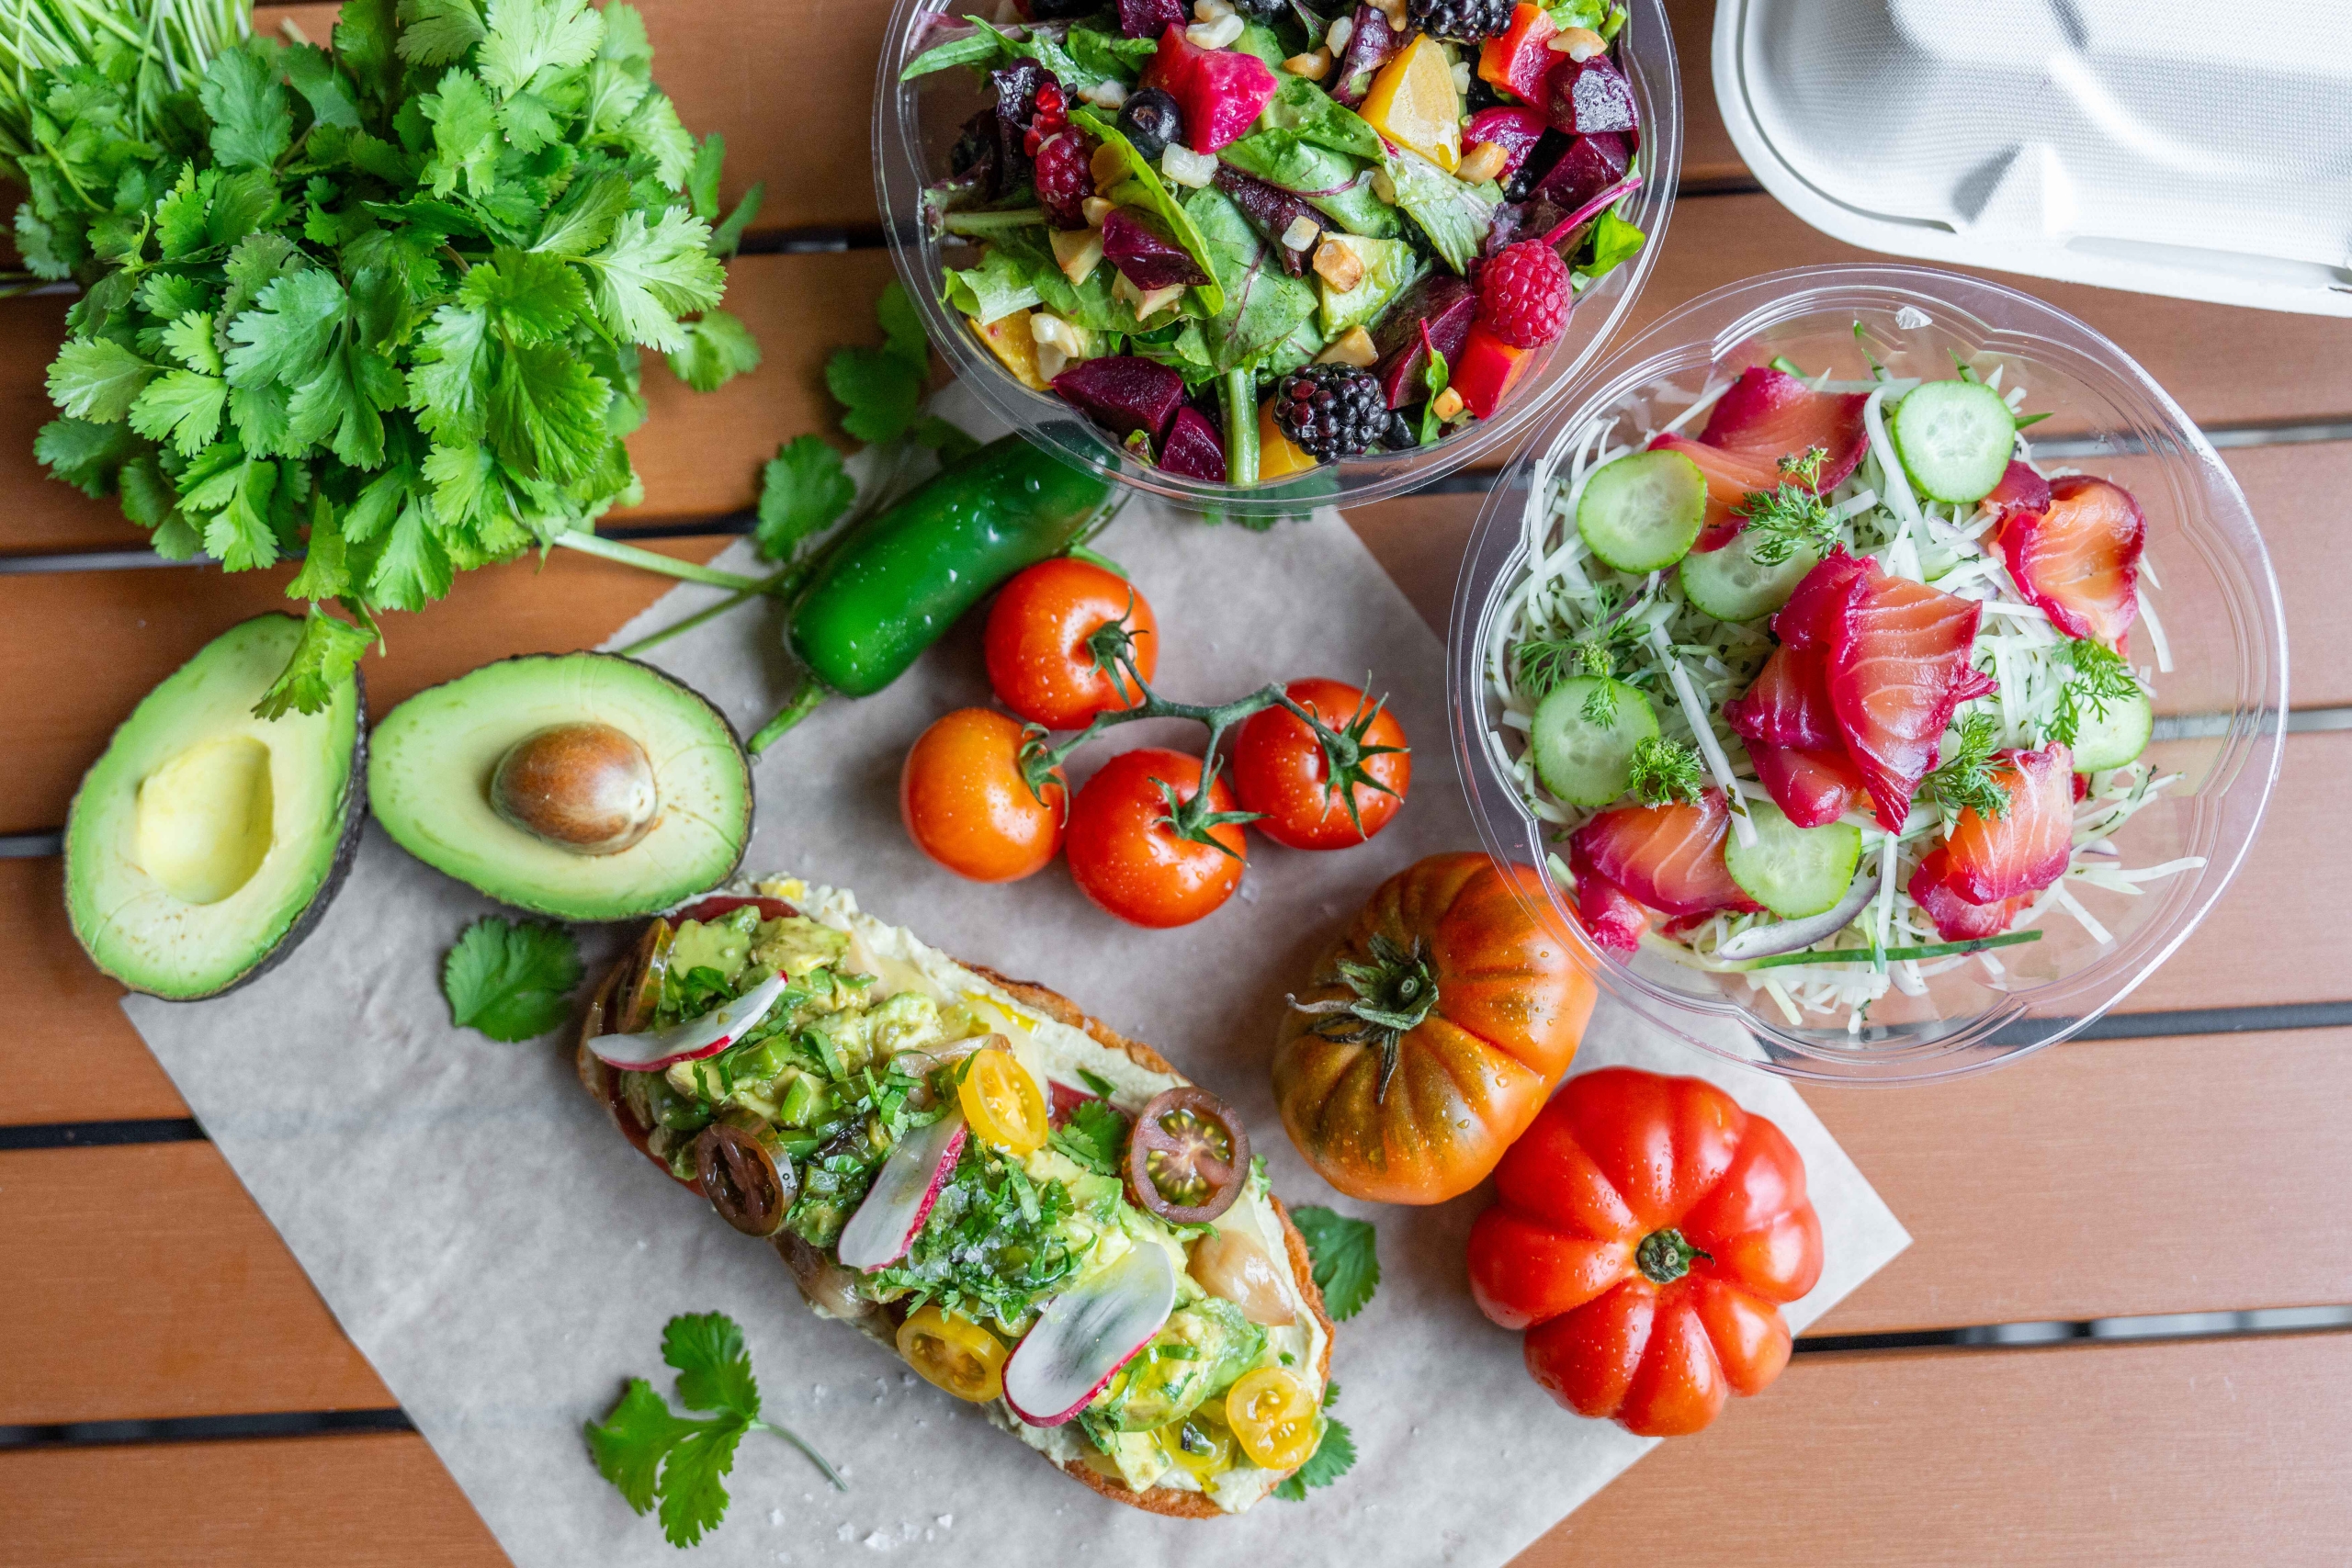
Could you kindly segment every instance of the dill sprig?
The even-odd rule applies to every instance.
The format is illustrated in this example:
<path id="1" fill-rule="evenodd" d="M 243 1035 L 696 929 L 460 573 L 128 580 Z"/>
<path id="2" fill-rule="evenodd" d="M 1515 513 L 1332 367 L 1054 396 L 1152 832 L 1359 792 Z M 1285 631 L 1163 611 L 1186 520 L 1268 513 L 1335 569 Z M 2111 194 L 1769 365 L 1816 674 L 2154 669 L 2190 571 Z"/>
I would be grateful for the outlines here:
<path id="1" fill-rule="evenodd" d="M 2141 693 L 2138 679 L 2124 658 L 2101 643 L 2086 639 L 2072 640 L 2064 651 L 2075 672 L 2060 690 L 2055 710 L 2047 729 L 2048 738 L 2070 747 L 2075 745 L 2086 707 L 2092 716 L 2104 720 L 2111 702 L 2128 700 Z"/>
<path id="2" fill-rule="evenodd" d="M 1837 544 L 1836 522 L 1826 503 L 1805 483 L 1783 481 L 1775 491 L 1750 491 L 1732 512 L 1747 521 L 1745 532 L 1754 536 L 1751 553 L 1759 565 L 1778 566 L 1787 561 L 1801 546 L 1818 555 L 1826 555 Z M 1820 448 L 1811 451 L 1817 472 Z M 1788 472 L 1788 459 L 1783 459 L 1783 472 Z"/>
<path id="3" fill-rule="evenodd" d="M 1802 453 L 1784 456 L 1777 459 L 1777 468 L 1784 477 L 1817 490 L 1819 483 L 1820 470 L 1828 455 L 1826 448 L 1815 445 Z"/>
<path id="4" fill-rule="evenodd" d="M 1519 646 L 1514 654 L 1515 682 L 1531 702 L 1539 703 L 1566 680 L 1582 675 L 1603 682 L 1587 698 L 1583 715 L 1592 723 L 1605 727 L 1615 723 L 1616 692 L 1607 683 L 1616 675 L 1618 653 L 1639 640 L 1641 630 L 1631 615 L 1645 601 L 1615 586 L 1603 586 L 1597 592 L 1598 617 L 1591 630 L 1580 637 L 1533 638 Z"/>
<path id="5" fill-rule="evenodd" d="M 1654 736 L 1637 741 L 1631 760 L 1629 792 L 1645 806 L 1661 806 L 1678 800 L 1696 803 L 1703 790 L 1705 777 L 1700 755 L 1692 746 Z"/>
<path id="6" fill-rule="evenodd" d="M 1980 712 L 1967 715 L 1958 725 L 1958 741 L 1948 759 L 1924 780 L 1923 791 L 1940 804 L 1956 811 L 1973 810 L 1984 818 L 2006 818 L 2010 798 L 2000 776 L 2007 766 L 1993 761 L 2001 738 L 2000 723 L 1990 714 Z"/>

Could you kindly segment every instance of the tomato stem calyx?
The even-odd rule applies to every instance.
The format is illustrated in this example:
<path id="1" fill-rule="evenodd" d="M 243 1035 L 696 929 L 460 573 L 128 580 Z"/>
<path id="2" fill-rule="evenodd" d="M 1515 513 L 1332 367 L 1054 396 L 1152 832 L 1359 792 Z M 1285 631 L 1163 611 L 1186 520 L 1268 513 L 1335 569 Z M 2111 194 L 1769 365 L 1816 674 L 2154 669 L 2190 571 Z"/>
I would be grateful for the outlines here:
<path id="1" fill-rule="evenodd" d="M 1315 1033 L 1338 1043 L 1369 1044 L 1380 1054 L 1380 1076 L 1374 1100 L 1382 1101 L 1398 1064 L 1400 1037 L 1421 1024 L 1440 999 L 1437 981 L 1418 941 L 1408 949 L 1376 932 L 1370 940 L 1371 964 L 1339 960 L 1337 979 L 1347 986 L 1353 996 L 1305 1003 L 1287 996 L 1289 1006 L 1301 1012 L 1324 1015 L 1313 1028 Z"/>
<path id="2" fill-rule="evenodd" d="M 1635 1265 L 1646 1278 L 1657 1284 L 1669 1284 L 1688 1274 L 1694 1258 L 1713 1260 L 1712 1255 L 1691 1245 L 1677 1228 L 1668 1227 L 1648 1234 L 1638 1245 L 1635 1254 Z"/>

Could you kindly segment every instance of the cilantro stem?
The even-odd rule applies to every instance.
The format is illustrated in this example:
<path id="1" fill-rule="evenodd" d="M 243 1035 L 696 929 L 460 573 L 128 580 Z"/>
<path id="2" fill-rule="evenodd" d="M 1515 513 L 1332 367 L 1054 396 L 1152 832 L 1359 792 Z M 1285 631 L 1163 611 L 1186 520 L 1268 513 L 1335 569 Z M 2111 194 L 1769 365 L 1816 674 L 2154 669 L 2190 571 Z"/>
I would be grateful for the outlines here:
<path id="1" fill-rule="evenodd" d="M 1883 949 L 1861 948 L 1825 952 L 1804 952 L 1773 955 L 1751 960 L 1739 967 L 1745 970 L 1833 963 L 1855 963 L 1917 960 L 1967 953 L 2038 941 L 2044 933 L 2038 930 L 2010 932 L 1977 940 Z"/>
<path id="2" fill-rule="evenodd" d="M 554 543 L 614 562 L 690 581 L 733 590 L 744 593 L 760 593 L 769 591 L 762 580 L 676 559 L 654 552 L 603 537 L 582 529 L 557 535 Z"/>
<path id="3" fill-rule="evenodd" d="M 1258 436 L 1258 415 L 1254 373 L 1243 367 L 1228 373 L 1220 389 L 1225 419 L 1228 484 L 1244 485 L 1256 483 L 1260 476 L 1261 456 Z"/>
<path id="4" fill-rule="evenodd" d="M 800 688 L 780 711 L 758 730 L 748 743 L 748 750 L 755 757 L 821 705 L 830 694 L 822 683 L 811 676 L 805 679 Z"/>
<path id="5" fill-rule="evenodd" d="M 614 651 L 625 657 L 633 657 L 696 627 L 760 596 L 789 597 L 814 561 L 806 561 L 776 570 L 764 580 L 762 589 L 739 591 L 717 604 Z"/>
<path id="6" fill-rule="evenodd" d="M 846 1493 L 848 1486 L 831 1465 L 816 1449 L 786 1427 L 762 1419 L 753 1419 L 751 1424 L 753 1428 L 764 1430 L 786 1439 L 803 1453 L 838 1491 Z"/>

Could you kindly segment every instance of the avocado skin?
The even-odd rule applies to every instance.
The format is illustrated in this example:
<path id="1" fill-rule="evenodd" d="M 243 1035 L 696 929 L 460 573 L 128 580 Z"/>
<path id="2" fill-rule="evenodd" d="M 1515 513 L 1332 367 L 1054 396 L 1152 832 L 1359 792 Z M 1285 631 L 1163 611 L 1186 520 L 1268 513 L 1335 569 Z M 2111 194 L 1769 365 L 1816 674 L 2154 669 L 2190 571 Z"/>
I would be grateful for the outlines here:
<path id="1" fill-rule="evenodd" d="M 667 671 L 639 660 L 602 650 L 586 649 L 567 653 L 529 653 L 506 656 L 413 694 L 407 701 L 413 701 L 440 688 L 509 665 L 591 659 L 639 667 L 701 705 L 734 742 L 734 756 L 745 797 L 747 830 L 735 856 L 724 872 L 709 880 L 707 886 L 717 887 L 729 881 L 740 868 L 750 843 L 749 825 L 756 822 L 757 799 L 754 776 L 741 737 L 723 711 L 697 690 Z M 413 851 L 387 826 L 385 834 L 403 850 L 435 870 L 500 903 L 552 919 L 574 922 L 573 915 L 519 900 L 512 888 L 493 887 L 444 868 Z M 634 916 L 615 916 L 610 919 L 633 919 L 659 911 L 650 908 Z M 358 762 L 364 767 L 368 760 L 364 753 Z"/>
<path id="2" fill-rule="evenodd" d="M 367 766 L 369 728 L 367 688 L 364 675 L 355 669 L 355 735 L 344 810 L 334 857 L 316 893 L 284 934 L 243 970 L 210 990 L 197 994 L 160 998 L 171 1001 L 198 1001 L 228 995 L 274 969 L 310 935 L 340 890 L 356 859 L 367 817 Z M 154 995 L 117 972 L 83 944 L 95 968 L 131 991 Z M 70 807 L 64 840 L 71 844 L 73 815 L 81 806 L 79 788 Z M 298 617 L 269 611 L 267 616 L 300 621 Z M 73 875 L 69 856 L 65 874 Z"/>

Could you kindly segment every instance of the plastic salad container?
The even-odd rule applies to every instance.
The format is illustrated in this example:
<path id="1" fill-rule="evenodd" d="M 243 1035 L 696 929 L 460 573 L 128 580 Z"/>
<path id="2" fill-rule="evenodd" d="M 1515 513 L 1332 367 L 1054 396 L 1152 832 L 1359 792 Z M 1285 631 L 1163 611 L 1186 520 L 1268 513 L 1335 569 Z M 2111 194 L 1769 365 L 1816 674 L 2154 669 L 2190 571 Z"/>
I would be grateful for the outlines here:
<path id="1" fill-rule="evenodd" d="M 2237 870 L 2267 806 L 2281 756 L 2288 659 L 2278 590 L 2240 488 L 2183 411 L 2115 344 L 2049 305 L 1992 283 L 1907 266 L 1794 269 L 1725 287 L 1688 304 L 1608 358 L 1507 471 L 1472 534 L 1451 617 L 1449 693 L 1472 815 L 1491 854 L 1537 865 L 1551 909 L 1612 996 L 1702 1048 L 1791 1077 L 1828 1081 L 1919 1081 L 1976 1070 L 2065 1038 L 2125 998 L 2195 928 Z M 1623 474 L 1711 482 L 1758 427 L 1772 439 L 1730 546 L 1653 570 L 1621 482 L 1595 488 L 1594 475 L 1638 452 Z M 1913 794 L 1879 805 L 1893 752 L 1878 720 L 1925 690 L 1917 733 L 1937 742 Z M 1763 741 L 1817 746 L 1826 805 L 1791 784 L 1793 751 Z M 1761 727 L 1803 717 L 1804 690 L 1823 693 L 1826 741 Z M 1794 565 L 1726 569 L 1736 547 L 1759 557 L 1776 530 L 1788 531 Z M 1604 777 L 1614 733 L 1645 726 L 1629 771 Z M 1764 688 L 1813 657 L 1815 686 Z M 1841 435 L 1789 437 L 1815 415 L 1835 415 Z M 2136 572 L 2099 571 L 2131 541 Z M 1916 607 L 1910 642 L 1880 641 Z M 1589 693 L 1623 677 L 1604 714 Z M 1965 626 L 1937 644 L 1919 626 Z M 1712 831 L 1713 862 L 1685 852 Z M 1737 516 L 1709 499 L 1708 525 Z"/>
<path id="2" fill-rule="evenodd" d="M 1071 164 L 1054 170 L 1059 222 L 1094 225 L 1100 246 L 1131 254 L 1136 243 L 1192 252 L 1196 239 L 1208 258 L 1220 297 L 1254 302 L 1263 295 L 1269 317 L 1295 315 L 1307 300 L 1317 301 L 1311 319 L 1271 346 L 1250 355 L 1245 367 L 1216 363 L 1236 355 L 1223 349 L 1211 350 L 1209 359 L 1157 344 L 1150 357 L 1182 366 L 1193 377 L 1178 405 L 1170 393 L 1148 405 L 1159 426 L 1128 437 L 1147 449 L 1158 443 L 1152 461 L 1046 386 L 1035 360 L 1102 356 L 1100 332 L 1080 332 L 1075 344 L 1066 341 L 1065 318 L 1046 319 L 1053 302 L 1032 286 L 1041 279 L 1051 293 L 1058 280 L 1047 274 L 1043 259 L 1051 259 L 1067 274 L 1074 267 L 1103 299 L 1080 306 L 1061 306 L 1080 314 L 1125 310 L 1154 298 L 1106 260 L 1089 275 L 1083 229 L 1053 230 L 1033 219 L 1021 226 L 1019 243 L 1030 255 L 1027 281 L 1010 275 L 1018 268 L 1008 251 L 1006 260 L 981 250 L 989 224 L 1005 224 L 974 207 L 1018 209 L 1014 198 L 1035 155 L 1022 150 L 1022 132 L 1012 133 L 1015 152 L 975 154 L 987 139 L 965 141 L 966 183 L 975 155 L 989 156 L 1015 171 L 1011 189 L 977 203 L 970 195 L 933 195 L 957 173 L 957 143 L 976 116 L 994 111 L 998 97 L 987 71 L 1008 62 L 1019 65 L 1011 50 L 966 20 L 972 8 L 950 0 L 899 0 L 891 19 L 876 82 L 874 173 L 888 238 L 900 277 L 953 369 L 1005 421 L 1069 461 L 1186 507 L 1249 517 L 1295 513 L 1317 504 L 1372 502 L 1427 484 L 1466 463 L 1500 460 L 1615 333 L 1649 276 L 1665 236 L 1680 157 L 1681 102 L 1668 24 L 1660 0 L 1574 0 L 1600 18 L 1622 16 L 1600 65 L 1619 115 L 1629 94 L 1637 132 L 1632 136 L 1569 137 L 1557 130 L 1522 156 L 1529 170 L 1565 162 L 1564 148 L 1623 173 L 1588 182 L 1584 162 L 1558 186 L 1565 203 L 1513 205 L 1513 222 L 1521 211 L 1531 233 L 1552 239 L 1573 266 L 1599 264 L 1598 234 L 1611 236 L 1616 250 L 1629 238 L 1620 224 L 1629 224 L 1645 238 L 1578 290 L 1563 328 L 1548 344 L 1495 352 L 1489 345 L 1483 378 L 1468 365 L 1476 356 L 1469 348 L 1458 355 L 1458 396 L 1469 400 L 1472 414 L 1482 400 L 1492 403 L 1485 418 L 1461 414 L 1421 445 L 1423 408 L 1439 400 L 1432 398 L 1415 332 L 1400 326 L 1398 278 L 1417 271 L 1424 279 L 1453 276 L 1453 268 L 1427 248 L 1357 246 L 1385 223 L 1402 240 L 1394 214 L 1398 209 L 1377 196 L 1399 186 L 1377 161 L 1314 144 L 1304 129 L 1294 136 L 1282 122 L 1301 123 L 1301 107 L 1327 142 L 1372 138 L 1408 188 L 1439 192 L 1430 209 L 1453 216 L 1440 226 L 1450 227 L 1447 245 L 1472 265 L 1490 231 L 1497 184 L 1472 186 L 1453 178 L 1441 164 L 1462 152 L 1448 139 L 1477 152 L 1476 126 L 1460 129 L 1467 116 L 1452 112 L 1486 102 L 1498 95 L 1475 73 L 1484 64 L 1484 47 L 1443 46 L 1413 28 L 1392 33 L 1381 9 L 1349 2 L 1292 6 L 1255 0 L 1235 6 L 1239 15 L 1225 22 L 1222 3 L 1196 11 L 1193 0 L 1102 0 L 1098 7 L 1077 8 L 1077 0 L 1042 6 L 1057 19 L 1023 24 L 1016 17 L 1001 24 L 1014 44 L 1023 42 L 1076 79 L 1043 123 L 1051 130 L 1047 140 L 1075 130 L 1081 144 L 1116 160 L 1121 154 L 1108 139 L 1097 133 L 1121 130 L 1119 110 L 1109 104 L 1124 91 L 1139 92 L 1147 82 L 1103 84 L 1097 71 L 1153 69 L 1157 51 L 1143 49 L 1152 39 L 1143 17 L 1165 11 L 1215 44 L 1259 14 L 1271 12 L 1283 42 L 1264 24 L 1228 40 L 1218 55 L 1228 74 L 1280 89 L 1261 118 L 1225 150 L 1205 155 L 1186 144 L 1193 133 L 1185 130 L 1158 161 L 1137 154 L 1124 175 L 1124 183 L 1071 183 L 1090 175 L 1093 182 L 1108 182 L 1091 154 L 1082 166 L 1068 156 L 1050 160 Z M 1407 418 L 1385 425 L 1381 445 L 1361 455 L 1317 462 L 1300 452 L 1272 424 L 1271 389 L 1276 375 L 1314 357 L 1319 346 L 1338 350 L 1340 327 L 1336 333 L 1326 322 L 1340 322 L 1351 312 L 1333 313 L 1326 297 L 1334 276 L 1348 276 L 1345 257 L 1329 270 L 1306 265 L 1321 257 L 1329 239 L 1341 243 L 1365 263 L 1370 280 L 1362 287 L 1378 288 L 1378 308 L 1360 322 L 1367 333 L 1413 340 L 1411 344 L 1379 344 L 1392 372 L 1382 378 L 1382 395 Z M 1415 77 L 1433 111 L 1423 130 L 1445 146 L 1437 163 L 1398 146 L 1385 131 L 1407 121 L 1375 106 L 1406 102 L 1413 82 L 1399 80 L 1382 97 L 1385 67 L 1367 77 L 1361 69 L 1351 78 L 1374 84 L 1358 105 L 1367 118 L 1331 114 L 1332 98 L 1305 92 L 1306 83 L 1268 58 L 1297 42 L 1304 17 L 1321 24 L 1344 22 L 1366 39 L 1408 39 L 1385 58 L 1403 78 L 1412 58 L 1434 67 Z M 1506 0 L 1442 0 L 1462 14 L 1496 21 L 1507 14 L 1541 28 L 1538 38 L 1518 56 L 1553 73 L 1529 78 L 1548 93 L 1550 81 L 1585 69 L 1566 50 L 1549 50 L 1546 12 Z M 1263 450 L 1265 477 L 1252 485 L 1191 477 L 1182 468 L 1225 468 L 1226 447 L 1237 444 Z M 909 62 L 959 39 L 972 39 L 976 54 L 998 54 L 900 80 Z M 1193 84 L 1210 79 L 1206 69 L 1170 85 L 1186 97 L 1180 125 L 1216 119 L 1227 98 L 1204 97 Z M 1268 134 L 1304 143 L 1295 169 L 1233 146 Z M 971 276 L 986 263 L 1007 273 L 984 290 L 964 285 L 958 309 L 945 299 L 950 268 Z M 1250 187 L 1258 205 L 1246 213 L 1232 183 L 1242 160 L 1268 177 Z M 1217 239 L 1190 220 L 1194 201 L 1227 192 L 1234 206 L 1210 201 Z M 1309 187 L 1296 170 L 1352 171 L 1352 184 Z M 1209 308 L 1208 290 L 1169 289 L 1178 310 Z M 1331 69 L 1318 81 L 1323 87 L 1349 80 L 1345 44 Z M 1475 314 L 1457 291 L 1449 321 L 1457 335 Z M 1198 454 L 1206 433 L 1215 433 L 1213 460 L 1184 462 L 1179 448 Z M 1352 216 L 1345 223 L 1323 209 L 1370 203 L 1369 217 Z M 1284 235 L 1292 238 L 1299 276 L 1290 276 L 1277 248 Z M 982 339 L 979 312 L 1001 311 L 990 330 L 1000 334 L 998 348 Z M 1238 389 L 1261 402 L 1261 419 L 1248 423 L 1236 395 Z M 1385 419 L 1367 403 L 1360 380 L 1358 426 Z M 1145 321 L 1157 332 L 1177 319 L 1158 303 Z M 1069 198 L 1079 194 L 1096 198 L 1080 220 Z M 1085 27 L 1091 32 L 1075 56 L 1063 45 Z M 1254 385 L 1237 388 L 1233 371 L 1255 367 Z M 1046 242 L 1057 233 L 1069 250 L 1046 258 Z M 1197 180 L 1215 166 L 1211 184 L 1188 189 L 1177 174 Z M 1026 380 L 1008 367 L 1006 355 L 1027 363 Z M 1121 13 L 1146 37 L 1123 37 Z M 948 232 L 944 207 L 956 209 L 959 232 Z M 1168 204 L 1174 203 L 1194 233 L 1189 239 Z M 1136 217 L 1148 232 L 1138 243 L 1128 231 Z M 1530 135 L 1542 116 L 1531 109 L 1521 124 Z M 1239 128 L 1219 120 L 1210 141 Z M 1273 182 L 1286 177 L 1316 204 Z M 1503 388 L 1498 398 L 1479 398 L 1478 388 Z M 1551 117 L 1573 119 L 1580 111 L 1562 107 Z M 1167 257 L 1164 249 L 1157 254 L 1183 270 L 1184 255 Z M 1417 305 L 1408 305 L 1416 322 L 1429 318 Z M 1170 171 L 1170 153 L 1190 161 Z M 1254 329 L 1239 337 L 1246 346 L 1260 335 Z M 1052 47 L 1035 51 L 1035 39 L 1041 34 Z M 1148 254 L 1138 264 L 1148 270 L 1159 264 Z M 1005 344 L 1001 333 L 1011 330 L 1020 344 Z M 1410 357 L 1410 375 L 1394 371 Z M 1362 343 L 1350 345 L 1363 366 Z M 1442 56 L 1449 51 L 1459 58 L 1449 67 Z M 1461 84 L 1472 80 L 1472 96 L 1463 95 Z M 1378 136 L 1369 128 L 1374 119 L 1384 128 Z M 1131 337 L 1123 345 L 1133 354 L 1137 346 Z M 1168 378 L 1148 365 L 1147 375 Z M 1223 330 L 1229 342 L 1239 327 Z M 1115 206 L 1114 220 L 1100 209 Z"/>

